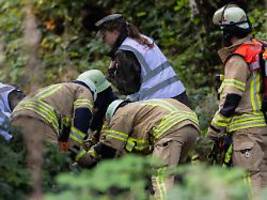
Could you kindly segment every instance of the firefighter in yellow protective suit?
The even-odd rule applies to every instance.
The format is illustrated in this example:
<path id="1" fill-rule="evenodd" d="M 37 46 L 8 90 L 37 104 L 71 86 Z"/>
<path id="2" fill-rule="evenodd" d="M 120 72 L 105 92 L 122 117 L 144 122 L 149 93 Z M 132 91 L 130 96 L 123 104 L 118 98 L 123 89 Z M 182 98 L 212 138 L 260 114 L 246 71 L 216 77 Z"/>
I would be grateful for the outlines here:
<path id="1" fill-rule="evenodd" d="M 220 99 L 219 104 L 219 108 L 212 120 L 208 132 L 208 136 L 215 141 L 221 136 L 226 133 L 232 135 L 233 145 L 232 159 L 233 165 L 246 169 L 248 172 L 248 180 L 256 193 L 261 188 L 267 186 L 267 131 L 266 122 L 263 110 L 263 89 L 262 64 L 263 43 L 253 38 L 250 34 L 252 30 L 249 20 L 245 12 L 240 8 L 233 4 L 228 4 L 214 13 L 213 22 L 221 27 L 223 33 L 224 47 L 219 51 L 219 55 L 224 65 L 224 77 L 219 90 Z"/>
<path id="2" fill-rule="evenodd" d="M 90 127 L 90 122 L 92 121 L 94 104 L 97 100 L 97 95 L 102 93 L 109 94 L 105 92 L 110 89 L 110 84 L 99 70 L 90 70 L 83 73 L 74 81 L 55 84 L 41 89 L 28 96 L 16 106 L 11 117 L 11 124 L 19 129 L 23 134 L 28 151 L 28 164 L 31 169 L 33 181 L 34 194 L 38 200 L 41 195 L 41 181 L 42 151 L 42 141 L 45 140 L 51 143 L 58 144 L 60 150 L 64 152 L 69 151 L 74 157 L 82 148 L 84 139 L 87 137 L 87 132 Z"/>
<path id="3" fill-rule="evenodd" d="M 174 183 L 174 176 L 164 178 L 159 176 L 166 167 L 174 167 L 186 160 L 185 159 L 188 152 L 194 144 L 199 132 L 199 123 L 196 114 L 185 105 L 173 99 L 152 99 L 143 101 L 131 103 L 121 100 L 117 100 L 111 103 L 108 108 L 106 113 L 107 125 L 103 131 L 102 129 L 100 140 L 97 144 L 91 147 L 90 151 L 85 151 L 79 155 L 79 162 L 81 166 L 88 167 L 93 165 L 101 159 L 118 157 L 126 153 L 137 153 L 146 155 L 151 154 L 163 163 L 162 168 L 158 169 L 156 174 L 152 178 L 153 189 L 154 189 L 156 199 L 164 199 L 166 192 Z"/>

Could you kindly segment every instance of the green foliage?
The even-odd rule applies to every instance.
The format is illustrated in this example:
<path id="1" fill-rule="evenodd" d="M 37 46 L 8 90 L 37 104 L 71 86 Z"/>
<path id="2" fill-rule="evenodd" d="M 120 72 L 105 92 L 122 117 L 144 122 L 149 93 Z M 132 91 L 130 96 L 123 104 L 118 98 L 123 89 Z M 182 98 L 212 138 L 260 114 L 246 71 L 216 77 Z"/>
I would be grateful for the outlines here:
<path id="1" fill-rule="evenodd" d="M 0 136 L 0 161 L 1 159 L 0 168 L 0 199 L 26 199 L 31 190 L 30 177 L 30 173 L 27 169 L 26 160 L 26 149 L 21 134 L 14 133 L 15 137 L 9 144 Z M 66 155 L 59 153 L 57 147 L 54 145 L 48 145 L 45 149 L 44 155 L 43 174 L 43 190 L 57 192 L 63 189 L 55 184 L 55 178 L 60 172 L 69 171 L 70 169 L 70 161 Z"/>
<path id="2" fill-rule="evenodd" d="M 135 156 L 126 156 L 120 159 L 105 161 L 92 170 L 88 170 L 82 171 L 80 175 L 65 174 L 58 176 L 58 183 L 68 189 L 58 194 L 47 194 L 45 200 L 71 199 L 75 196 L 75 199 L 84 200 L 89 198 L 97 200 L 112 199 L 148 199 L 149 190 L 148 192 L 145 187 L 148 183 L 148 177 L 150 177 L 153 171 L 153 165 L 149 159 Z M 234 200 L 244 200 L 249 199 L 249 189 L 247 185 L 245 185 L 243 180 L 245 173 L 239 169 L 229 169 L 213 167 L 209 167 L 201 165 L 197 165 L 195 166 L 184 166 L 177 168 L 174 172 L 177 176 L 177 182 L 175 186 L 168 194 L 168 199 L 206 200 L 210 200 L 214 199 L 223 200 L 229 199 Z"/>
<path id="3" fill-rule="evenodd" d="M 8 143 L 0 136 L 0 175 L 1 173 L 0 180 L 0 199 L 26 199 L 25 193 L 29 190 L 29 173 L 26 169 L 26 164 L 25 160 L 26 152 L 25 148 L 21 140 L 22 137 L 19 134 L 12 143 Z"/>

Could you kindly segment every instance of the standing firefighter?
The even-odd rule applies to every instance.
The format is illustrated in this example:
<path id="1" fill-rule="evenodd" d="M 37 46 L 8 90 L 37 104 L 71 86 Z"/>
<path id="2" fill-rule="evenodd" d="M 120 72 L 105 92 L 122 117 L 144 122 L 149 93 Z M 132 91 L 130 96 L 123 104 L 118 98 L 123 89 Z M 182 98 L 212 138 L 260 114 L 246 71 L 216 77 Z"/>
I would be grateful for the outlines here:
<path id="1" fill-rule="evenodd" d="M 98 82 L 91 76 L 92 74 L 90 70 L 83 73 L 74 81 L 55 84 L 44 88 L 28 96 L 21 102 L 18 105 L 13 112 L 11 122 L 13 126 L 18 127 L 23 134 L 28 151 L 28 165 L 32 169 L 33 188 L 34 186 L 33 196 L 38 199 L 41 194 L 41 185 L 42 147 L 43 140 L 53 143 L 58 144 L 60 150 L 64 152 L 69 151 L 74 156 L 81 150 L 80 146 L 83 146 L 83 140 L 85 139 L 92 120 L 92 110 L 97 97 L 97 91 L 104 91 L 110 88 L 110 84 L 106 79 L 102 79 Z"/>
<path id="2" fill-rule="evenodd" d="M 110 58 L 111 56 L 112 61 L 108 71 L 108 78 L 118 89 L 123 95 L 129 95 L 128 98 L 133 101 L 143 100 L 155 98 L 174 98 L 187 105 L 188 105 L 188 100 L 184 86 L 177 76 L 170 63 L 152 39 L 140 33 L 134 25 L 127 22 L 123 16 L 119 14 L 113 14 L 105 17 L 98 21 L 96 24 L 102 37 L 104 42 L 111 47 Z"/>
<path id="3" fill-rule="evenodd" d="M 25 97 L 24 93 L 22 91 L 11 85 L 0 83 L 0 134 L 6 141 L 10 141 L 11 140 L 13 136 L 8 132 L 9 126 L 9 121 L 11 113 L 16 105 Z"/>
<path id="4" fill-rule="evenodd" d="M 224 47 L 218 52 L 224 64 L 224 78 L 219 90 L 220 98 L 220 102 L 219 109 L 213 118 L 208 131 L 208 136 L 215 141 L 225 133 L 231 134 L 233 141 L 233 148 L 232 161 L 234 166 L 238 166 L 248 171 L 248 179 L 252 184 L 255 191 L 267 185 L 267 133 L 266 120 L 264 114 L 263 94 L 267 88 L 263 81 L 266 77 L 262 76 L 264 65 L 263 53 L 264 49 L 261 41 L 254 39 L 251 35 L 252 28 L 246 13 L 240 8 L 233 4 L 229 4 L 216 11 L 213 17 L 213 22 L 221 27 L 223 34 Z"/>
<path id="5" fill-rule="evenodd" d="M 133 103 L 128 103 L 122 100 L 117 100 L 111 103 L 107 110 L 106 117 L 108 123 L 106 129 L 102 130 L 100 142 L 93 146 L 88 152 L 84 151 L 80 156 L 80 166 L 89 167 L 93 165 L 101 159 L 118 157 L 125 153 L 139 153 L 146 155 L 151 154 L 164 164 L 163 166 L 157 170 L 156 174 L 152 178 L 152 182 L 155 193 L 155 197 L 158 199 L 164 199 L 166 192 L 174 183 L 174 175 L 167 178 L 160 177 L 160 175 L 166 167 L 174 167 L 185 160 L 188 152 L 192 147 L 198 135 L 199 129 L 197 117 L 195 113 L 183 104 L 173 99 L 167 99 L 161 100 L 152 99 Z"/>

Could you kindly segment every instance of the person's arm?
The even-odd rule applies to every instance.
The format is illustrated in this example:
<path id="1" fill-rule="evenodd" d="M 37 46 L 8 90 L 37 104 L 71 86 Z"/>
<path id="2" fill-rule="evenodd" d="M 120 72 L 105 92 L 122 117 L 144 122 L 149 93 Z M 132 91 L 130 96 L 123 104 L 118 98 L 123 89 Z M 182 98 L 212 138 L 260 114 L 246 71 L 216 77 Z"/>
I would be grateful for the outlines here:
<path id="1" fill-rule="evenodd" d="M 134 54 L 133 52 L 123 50 L 119 50 L 115 52 L 114 61 L 113 59 L 112 64 L 109 68 L 108 73 L 108 80 L 111 81 L 114 86 L 118 89 L 121 94 L 127 95 L 132 94 L 139 91 L 141 84 L 141 66 Z"/>
<path id="2" fill-rule="evenodd" d="M 212 120 L 210 126 L 208 130 L 208 137 L 215 139 L 219 136 L 226 131 L 226 127 L 228 126 L 235 111 L 238 106 L 244 92 L 245 93 L 247 80 L 250 72 L 247 64 L 242 57 L 238 56 L 232 56 L 225 65 L 225 72 L 224 79 L 221 86 L 220 90 L 220 103 L 219 101 L 220 107 L 218 111 L 217 111 Z"/>
<path id="3" fill-rule="evenodd" d="M 91 147 L 89 151 L 84 151 L 79 155 L 77 156 L 76 160 L 81 167 L 85 167 L 89 168 L 93 166 L 99 161 L 102 159 L 108 159 L 113 158 L 117 156 L 120 156 L 120 154 L 123 150 L 127 142 L 128 137 L 131 132 L 133 124 L 133 120 L 134 118 L 127 113 L 122 113 L 124 114 L 115 115 L 112 120 L 110 124 L 106 129 L 102 130 L 101 135 L 100 141 L 95 145 Z"/>
<path id="4" fill-rule="evenodd" d="M 73 120 L 70 132 L 70 138 L 76 142 L 80 144 L 83 144 L 83 139 L 87 136 L 87 132 L 90 127 L 90 126 L 92 119 L 93 99 L 91 93 L 87 91 L 89 89 L 86 89 L 80 88 L 78 92 L 77 93 L 75 101 L 74 100 Z"/>

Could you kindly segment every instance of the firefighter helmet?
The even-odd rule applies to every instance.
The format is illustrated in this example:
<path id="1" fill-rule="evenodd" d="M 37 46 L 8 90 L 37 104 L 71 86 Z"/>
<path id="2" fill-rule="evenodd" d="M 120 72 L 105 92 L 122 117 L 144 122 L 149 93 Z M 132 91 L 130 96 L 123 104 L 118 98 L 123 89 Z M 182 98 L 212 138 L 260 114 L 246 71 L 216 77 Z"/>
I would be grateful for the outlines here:
<path id="1" fill-rule="evenodd" d="M 225 27 L 232 26 L 237 27 L 241 29 L 251 29 L 251 25 L 249 21 L 248 17 L 245 11 L 239 7 L 234 4 L 228 4 L 217 10 L 213 16 L 213 23 L 217 25 L 220 25 L 223 30 Z"/>
<path id="2" fill-rule="evenodd" d="M 99 93 L 105 90 L 112 85 L 110 83 L 105 77 L 105 76 L 100 70 L 92 69 L 93 70 L 89 70 L 85 72 L 87 77 L 93 82 L 96 88 L 97 93 Z"/>
<path id="3" fill-rule="evenodd" d="M 87 71 L 79 75 L 76 80 L 83 82 L 85 85 L 89 87 L 93 94 L 93 98 L 95 102 L 97 97 L 97 92 L 96 87 L 92 80 L 91 79 L 90 73 L 87 73 L 91 70 Z"/>
<path id="4" fill-rule="evenodd" d="M 106 113 L 106 117 L 105 115 L 107 121 L 110 121 L 115 112 L 120 105 L 124 102 L 125 102 L 125 101 L 121 99 L 118 99 L 114 101 L 108 106 Z"/>

